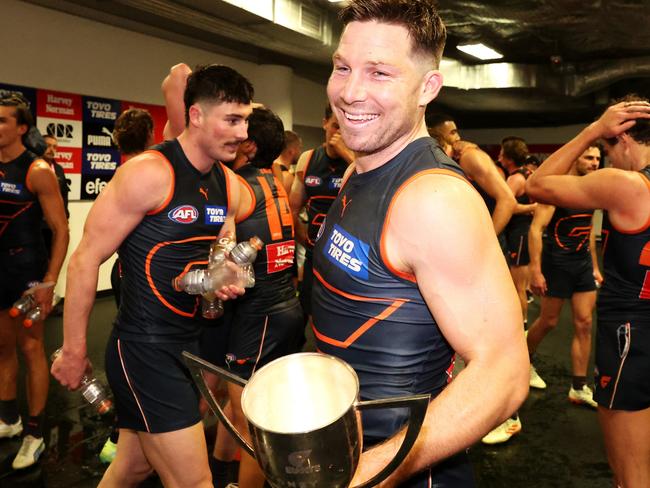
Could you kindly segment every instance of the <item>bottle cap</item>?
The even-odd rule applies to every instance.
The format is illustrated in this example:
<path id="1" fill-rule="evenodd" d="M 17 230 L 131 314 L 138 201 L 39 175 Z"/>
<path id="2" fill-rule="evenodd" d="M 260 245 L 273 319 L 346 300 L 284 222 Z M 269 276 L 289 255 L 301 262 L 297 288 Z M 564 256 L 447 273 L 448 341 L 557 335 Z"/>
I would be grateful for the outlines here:
<path id="1" fill-rule="evenodd" d="M 11 318 L 15 318 L 19 316 L 20 314 L 19 308 L 13 307 L 9 310 L 9 315 Z"/>

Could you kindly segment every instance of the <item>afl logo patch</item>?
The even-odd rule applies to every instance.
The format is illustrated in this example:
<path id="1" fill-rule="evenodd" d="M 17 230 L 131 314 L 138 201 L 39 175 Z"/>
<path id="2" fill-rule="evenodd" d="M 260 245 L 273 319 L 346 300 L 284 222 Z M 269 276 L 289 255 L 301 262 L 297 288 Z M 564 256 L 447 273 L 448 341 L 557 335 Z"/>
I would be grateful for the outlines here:
<path id="1" fill-rule="evenodd" d="M 182 205 L 175 208 L 168 213 L 169 219 L 175 222 L 182 224 L 190 224 L 195 222 L 198 218 L 198 210 L 194 207 L 190 205 Z"/>
<path id="2" fill-rule="evenodd" d="M 305 178 L 304 183 L 307 186 L 311 187 L 315 187 L 321 185 L 322 181 L 320 177 L 311 175 Z"/>

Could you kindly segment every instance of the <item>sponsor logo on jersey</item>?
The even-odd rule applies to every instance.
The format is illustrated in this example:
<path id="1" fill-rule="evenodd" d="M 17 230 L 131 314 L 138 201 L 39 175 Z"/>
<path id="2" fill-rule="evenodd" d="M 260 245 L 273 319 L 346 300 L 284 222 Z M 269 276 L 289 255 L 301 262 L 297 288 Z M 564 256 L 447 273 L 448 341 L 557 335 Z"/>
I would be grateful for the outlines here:
<path id="1" fill-rule="evenodd" d="M 340 189 L 342 186 L 343 178 L 341 177 L 331 177 L 329 181 L 329 189 Z"/>
<path id="2" fill-rule="evenodd" d="M 368 279 L 368 263 L 369 245 L 345 231 L 338 225 L 334 225 L 334 227 L 329 235 L 328 240 L 323 247 L 323 251 L 328 259 L 337 266 L 353 276 L 364 279 Z"/>
<path id="3" fill-rule="evenodd" d="M 268 274 L 276 273 L 288 269 L 293 265 L 295 253 L 295 241 L 293 240 L 285 241 L 266 245 L 267 271 Z"/>
<path id="4" fill-rule="evenodd" d="M 4 182 L 0 182 L 0 193 L 15 195 L 20 195 L 23 189 L 23 185 L 21 184 L 8 182 L 2 181 Z"/>
<path id="5" fill-rule="evenodd" d="M 182 224 L 189 224 L 193 223 L 197 220 L 199 215 L 198 210 L 194 207 L 190 205 L 182 205 L 175 208 L 168 213 L 169 219 L 175 222 Z"/>
<path id="6" fill-rule="evenodd" d="M 222 206 L 209 206 L 205 205 L 205 224 L 210 225 L 220 225 L 225 223 L 227 211 L 227 208 Z"/>
<path id="7" fill-rule="evenodd" d="M 322 181 L 320 177 L 312 175 L 308 175 L 310 176 L 306 176 L 304 181 L 305 185 L 311 187 L 315 187 L 321 185 Z"/>

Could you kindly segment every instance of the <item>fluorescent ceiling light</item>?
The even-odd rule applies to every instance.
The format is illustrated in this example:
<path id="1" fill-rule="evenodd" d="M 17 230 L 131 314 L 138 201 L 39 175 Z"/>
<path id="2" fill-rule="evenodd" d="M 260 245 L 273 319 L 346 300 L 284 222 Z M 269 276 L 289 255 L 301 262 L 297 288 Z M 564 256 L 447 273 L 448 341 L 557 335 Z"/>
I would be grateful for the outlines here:
<path id="1" fill-rule="evenodd" d="M 477 44 L 458 45 L 457 49 L 479 59 L 484 60 L 501 59 L 503 55 L 481 43 Z"/>

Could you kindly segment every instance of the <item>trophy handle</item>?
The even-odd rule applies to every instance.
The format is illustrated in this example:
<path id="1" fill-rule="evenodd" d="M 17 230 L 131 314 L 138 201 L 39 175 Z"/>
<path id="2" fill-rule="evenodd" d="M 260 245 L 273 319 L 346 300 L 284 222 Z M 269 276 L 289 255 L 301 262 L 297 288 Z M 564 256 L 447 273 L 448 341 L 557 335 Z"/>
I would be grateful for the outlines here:
<path id="1" fill-rule="evenodd" d="M 256 458 L 253 448 L 242 436 L 225 414 L 223 410 L 216 400 L 212 392 L 208 387 L 205 381 L 202 371 L 205 370 L 217 375 L 226 380 L 243 387 L 247 382 L 241 378 L 198 357 L 184 350 L 182 353 L 185 362 L 191 373 L 193 379 L 209 406 L 228 431 L 240 445 L 251 457 Z"/>
<path id="2" fill-rule="evenodd" d="M 366 488 L 374 486 L 384 480 L 400 465 L 412 448 L 420 431 L 430 399 L 430 394 L 420 394 L 411 396 L 397 397 L 375 400 L 357 402 L 356 407 L 361 410 L 366 409 L 392 408 L 405 407 L 409 409 L 410 413 L 408 426 L 406 434 L 400 447 L 394 458 L 377 474 L 366 482 L 352 488 Z"/>

